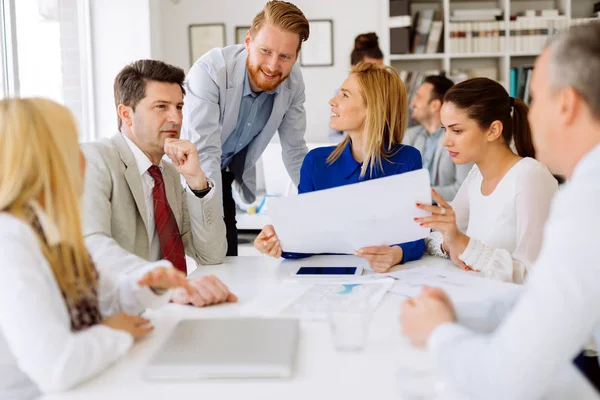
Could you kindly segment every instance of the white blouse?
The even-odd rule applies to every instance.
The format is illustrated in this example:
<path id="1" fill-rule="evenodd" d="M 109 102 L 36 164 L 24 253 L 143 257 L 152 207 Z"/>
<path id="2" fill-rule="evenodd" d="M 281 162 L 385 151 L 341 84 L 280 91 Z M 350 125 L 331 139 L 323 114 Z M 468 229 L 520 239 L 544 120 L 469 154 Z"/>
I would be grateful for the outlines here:
<path id="1" fill-rule="evenodd" d="M 545 166 L 532 158 L 523 158 L 508 171 L 491 194 L 484 196 L 481 192 L 483 177 L 477 166 L 473 167 L 454 199 L 452 206 L 455 212 L 458 229 L 470 238 L 468 246 L 459 257 L 464 263 L 487 277 L 510 282 L 523 283 L 528 270 L 537 257 L 542 241 L 543 228 L 548 215 L 552 198 L 557 190 L 558 183 Z M 434 232 L 427 241 L 427 250 L 429 254 L 442 255 L 440 248 L 442 237 L 439 232 Z"/>
<path id="2" fill-rule="evenodd" d="M 71 331 L 70 319 L 66 305 L 51 268 L 43 254 L 34 231 L 24 222 L 7 213 L 0 213 L 0 270 L 2 274 L 0 281 L 0 398 L 4 400 L 36 398 L 41 393 L 66 390 L 103 370 L 126 353 L 133 344 L 133 337 L 129 334 L 100 324 L 75 333 Z M 128 275 L 114 276 L 100 273 L 98 291 L 100 310 L 106 316 L 122 311 L 132 314 L 140 314 L 144 309 L 161 306 L 169 301 L 170 291 L 158 297 L 147 287 L 139 287 L 137 281 L 148 271 L 156 267 L 158 263 L 149 263 L 146 267 Z M 38 206 L 34 208 L 50 244 L 57 244 L 56 229 Z"/>

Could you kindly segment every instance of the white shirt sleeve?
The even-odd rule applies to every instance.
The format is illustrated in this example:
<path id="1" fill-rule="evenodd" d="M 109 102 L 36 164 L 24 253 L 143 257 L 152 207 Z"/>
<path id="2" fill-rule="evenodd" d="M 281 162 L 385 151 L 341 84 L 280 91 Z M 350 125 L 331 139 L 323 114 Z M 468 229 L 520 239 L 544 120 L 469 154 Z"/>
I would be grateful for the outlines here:
<path id="1" fill-rule="evenodd" d="M 477 171 L 474 167 L 463 182 L 452 202 L 450 204 L 455 213 L 457 226 L 460 232 L 465 233 L 467 229 L 469 220 L 469 197 L 468 195 L 469 187 L 473 180 Z M 440 232 L 434 230 L 426 240 L 426 252 L 427 254 L 439 256 L 445 258 L 450 258 L 442 252 L 440 247 L 443 242 L 443 238 Z"/>
<path id="2" fill-rule="evenodd" d="M 597 236 L 593 232 L 600 224 L 600 214 L 591 213 L 600 194 L 588 189 L 566 196 L 558 195 L 554 203 L 554 209 L 544 234 L 544 243 L 534 270 L 529 277 L 523 294 L 516 306 L 494 333 L 490 335 L 476 333 L 456 324 L 444 324 L 435 329 L 428 342 L 429 349 L 442 373 L 456 389 L 477 399 L 536 399 L 543 395 L 560 369 L 568 364 L 582 348 L 600 322 L 600 291 L 597 286 L 600 281 L 600 265 L 595 252 L 585 250 L 597 247 Z"/>
<path id="3" fill-rule="evenodd" d="M 168 290 L 159 295 L 155 293 L 147 286 L 142 287 L 137 283 L 146 273 L 156 268 L 165 266 L 164 260 L 150 263 L 143 267 L 137 269 L 129 274 L 117 274 L 111 273 L 108 269 L 99 273 L 98 291 L 99 303 L 102 315 L 107 316 L 123 311 L 128 314 L 141 314 L 147 309 L 153 309 L 161 307 L 169 302 L 172 294 L 172 290 Z"/>
<path id="4" fill-rule="evenodd" d="M 20 222 L 10 221 L 11 226 L 18 224 L 22 226 L 7 232 L 5 226 L 0 234 L 0 269 L 4 273 L 0 282 L 0 331 L 19 367 L 38 387 L 43 392 L 61 391 L 66 390 L 103 370 L 126 353 L 132 345 L 134 339 L 127 333 L 115 330 L 103 325 L 97 325 L 74 334 L 70 328 L 70 321 L 64 300 L 54 276 L 39 247 L 37 240 L 29 228 Z"/>
<path id="5" fill-rule="evenodd" d="M 543 165 L 537 165 L 536 168 L 529 169 L 520 175 L 516 183 L 515 209 L 516 213 L 516 248 L 512 253 L 505 249 L 489 247 L 479 240 L 471 238 L 466 249 L 459 257 L 465 264 L 480 272 L 487 277 L 508 282 L 523 283 L 525 278 L 538 254 L 542 241 L 543 228 L 549 212 L 551 201 L 558 187 L 558 183 Z"/>

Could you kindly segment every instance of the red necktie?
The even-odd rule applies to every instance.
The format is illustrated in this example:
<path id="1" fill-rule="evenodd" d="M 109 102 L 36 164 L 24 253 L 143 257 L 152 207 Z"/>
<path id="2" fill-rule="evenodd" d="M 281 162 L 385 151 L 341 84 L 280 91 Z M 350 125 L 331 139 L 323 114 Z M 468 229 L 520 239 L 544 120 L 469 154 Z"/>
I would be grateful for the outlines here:
<path id="1" fill-rule="evenodd" d="M 159 167 L 153 165 L 148 170 L 155 183 L 153 190 L 154 216 L 163 258 L 171 262 L 175 268 L 187 274 L 184 245 L 173 213 L 167 201 L 165 187 L 163 177 Z"/>

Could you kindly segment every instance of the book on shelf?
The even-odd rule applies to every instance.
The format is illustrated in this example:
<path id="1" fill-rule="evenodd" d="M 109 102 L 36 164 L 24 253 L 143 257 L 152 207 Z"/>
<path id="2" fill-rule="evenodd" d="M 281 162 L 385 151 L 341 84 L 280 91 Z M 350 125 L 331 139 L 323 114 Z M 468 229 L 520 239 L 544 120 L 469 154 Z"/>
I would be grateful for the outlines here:
<path id="1" fill-rule="evenodd" d="M 565 16 L 553 17 L 533 17 L 531 18 L 519 16 L 515 21 L 510 21 L 510 38 L 509 49 L 514 53 L 525 53 L 536 54 L 541 52 L 545 46 L 549 37 L 569 28 L 569 26 L 586 23 L 595 19 L 585 18 L 574 19 L 568 20 Z"/>
<path id="2" fill-rule="evenodd" d="M 441 13 L 436 13 L 435 17 L 438 18 L 432 21 L 425 50 L 425 53 L 431 54 L 432 53 L 437 53 L 440 48 L 441 41 L 443 30 L 443 24 L 442 17 Z"/>
<path id="3" fill-rule="evenodd" d="M 483 77 L 498 81 L 498 67 L 471 67 L 473 68 L 459 69 L 453 69 L 448 77 L 450 79 L 456 84 L 465 80 L 479 77 Z"/>
<path id="4" fill-rule="evenodd" d="M 496 17 L 492 16 L 481 15 L 476 17 L 468 16 L 454 16 L 450 17 L 450 22 L 461 22 L 480 21 L 496 21 L 497 19 Z"/>
<path id="5" fill-rule="evenodd" d="M 504 21 L 472 21 L 470 22 L 451 22 L 449 26 L 449 45 L 451 54 L 459 54 L 499 52 L 505 51 L 506 41 L 506 30 Z"/>
<path id="6" fill-rule="evenodd" d="M 525 79 L 523 99 L 526 104 L 529 105 L 531 99 L 530 94 L 530 84 L 533 71 L 533 68 L 528 68 L 526 71 L 526 77 Z"/>
<path id="7" fill-rule="evenodd" d="M 394 16 L 389 18 L 388 21 L 388 27 L 390 28 L 394 28 L 411 27 L 412 25 L 412 17 L 409 15 L 404 15 L 402 16 Z"/>
<path id="8" fill-rule="evenodd" d="M 454 54 L 503 53 L 508 49 L 511 53 L 534 54 L 540 53 L 546 45 L 548 37 L 568 28 L 569 26 L 586 23 L 595 19 L 591 18 L 569 19 L 563 16 L 544 17 L 540 16 L 532 17 L 519 16 L 514 20 L 509 22 L 508 31 L 509 40 L 507 41 L 506 23 L 502 21 L 485 21 L 453 22 L 449 23 L 449 53 Z"/>
<path id="9" fill-rule="evenodd" d="M 542 17 L 548 17 L 550 18 L 555 17 L 555 18 L 560 16 L 559 10 L 555 9 L 544 9 L 546 10 L 541 10 L 540 15 Z"/>
<path id="10" fill-rule="evenodd" d="M 496 8 L 481 8 L 475 9 L 469 8 L 467 9 L 459 9 L 453 10 L 452 15 L 455 16 L 473 16 L 482 15 L 501 16 L 503 13 L 502 9 Z"/>
<path id="11" fill-rule="evenodd" d="M 432 9 L 427 9 L 421 11 L 416 14 L 415 21 L 415 27 L 413 43 L 412 49 L 412 53 L 418 54 L 422 54 L 426 52 L 428 38 L 433 20 L 436 19 L 436 12 L 439 13 L 440 12 Z"/>
<path id="12" fill-rule="evenodd" d="M 520 66 L 511 69 L 510 74 L 510 79 L 509 92 L 511 97 L 519 98 L 523 100 L 526 104 L 529 104 L 531 99 L 529 86 L 530 86 L 531 77 L 533 72 L 533 66 Z"/>
<path id="13" fill-rule="evenodd" d="M 399 15 L 391 16 L 388 20 L 388 27 L 390 30 L 390 54 L 418 54 L 435 53 L 442 51 L 443 37 L 443 15 L 440 9 L 425 9 L 415 13 L 414 17 L 407 15 Z"/>
<path id="14" fill-rule="evenodd" d="M 495 8 L 493 9 L 462 9 L 454 10 L 450 18 L 450 22 L 458 22 L 481 21 L 495 21 L 502 18 L 503 13 L 502 9 Z"/>

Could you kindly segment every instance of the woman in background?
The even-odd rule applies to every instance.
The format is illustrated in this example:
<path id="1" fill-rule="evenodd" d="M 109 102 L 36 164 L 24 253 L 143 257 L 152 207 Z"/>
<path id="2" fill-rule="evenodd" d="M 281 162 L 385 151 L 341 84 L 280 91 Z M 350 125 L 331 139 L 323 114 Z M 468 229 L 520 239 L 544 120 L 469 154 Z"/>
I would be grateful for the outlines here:
<path id="1" fill-rule="evenodd" d="M 367 62 L 375 64 L 383 64 L 383 54 L 379 46 L 378 37 L 374 32 L 361 34 L 355 38 L 354 48 L 351 53 L 351 66 L 355 66 L 360 62 Z M 331 142 L 336 143 L 340 143 L 346 136 L 345 132 L 336 130 L 330 127 L 328 136 Z M 334 92 L 334 96 L 338 95 L 339 89 Z"/>
<path id="2" fill-rule="evenodd" d="M 401 144 L 406 127 L 408 109 L 406 91 L 403 83 L 394 69 L 390 67 L 368 63 L 359 63 L 353 69 L 336 96 L 329 101 L 332 113 L 329 127 L 348 133 L 347 137 L 337 146 L 323 147 L 311 150 L 305 158 L 302 165 L 298 190 L 299 194 L 322 190 L 422 169 L 421 155 L 415 148 Z M 374 246 L 358 249 L 356 255 L 365 258 L 376 272 L 384 272 L 397 264 L 418 259 L 422 256 L 425 246 L 423 239 L 417 241 L 389 246 Z M 307 254 L 285 253 L 272 225 L 267 225 L 255 239 L 255 247 L 260 251 L 273 257 L 298 258 Z"/>
<path id="3" fill-rule="evenodd" d="M 165 261 L 150 263 L 145 270 L 125 278 L 99 275 L 85 247 L 80 218 L 80 199 L 82 194 L 85 160 L 79 149 L 75 120 L 66 108 L 48 99 L 14 99 L 0 100 L 0 272 L 0 399 L 35 399 L 42 393 L 65 390 L 102 371 L 128 351 L 135 340 L 153 331 L 148 320 L 138 316 L 144 309 L 159 306 L 170 301 L 170 289 L 180 286 L 190 290 L 184 274 L 174 269 Z"/>
<path id="4" fill-rule="evenodd" d="M 431 212 L 433 216 L 415 219 L 422 225 L 436 230 L 427 241 L 427 252 L 452 259 L 462 269 L 479 271 L 484 276 L 508 282 L 523 283 L 530 267 L 537 257 L 542 241 L 543 228 L 547 218 L 552 198 L 557 190 L 558 183 L 545 166 L 536 160 L 528 120 L 528 107 L 519 99 L 511 98 L 501 84 L 486 78 L 474 78 L 455 85 L 446 93 L 441 111 L 441 120 L 446 132 L 444 143 L 455 164 L 476 163 L 461 186 L 451 205 L 434 191 L 433 196 L 439 206 L 419 205 L 420 208 Z M 514 141 L 516 152 L 510 147 Z"/>

